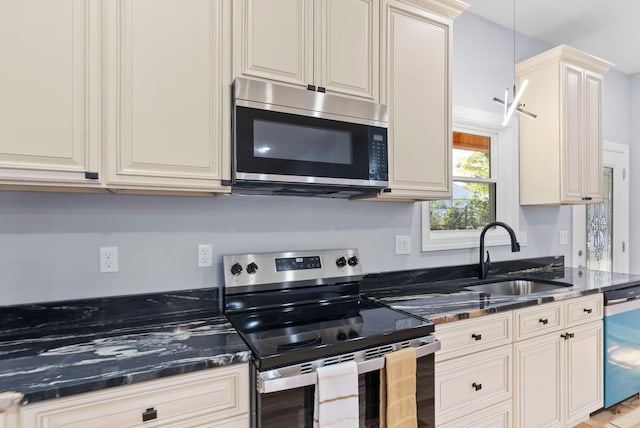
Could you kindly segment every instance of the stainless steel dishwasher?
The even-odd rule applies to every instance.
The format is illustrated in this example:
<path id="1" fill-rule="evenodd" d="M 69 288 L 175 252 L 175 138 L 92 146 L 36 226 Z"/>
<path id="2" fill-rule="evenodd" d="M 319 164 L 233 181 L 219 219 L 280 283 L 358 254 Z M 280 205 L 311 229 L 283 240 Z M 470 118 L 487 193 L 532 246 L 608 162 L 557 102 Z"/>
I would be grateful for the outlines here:
<path id="1" fill-rule="evenodd" d="M 604 381 L 604 407 L 609 407 L 640 392 L 640 284 L 635 286 L 604 292 L 605 315 L 604 320 L 604 350 L 605 354 Z"/>

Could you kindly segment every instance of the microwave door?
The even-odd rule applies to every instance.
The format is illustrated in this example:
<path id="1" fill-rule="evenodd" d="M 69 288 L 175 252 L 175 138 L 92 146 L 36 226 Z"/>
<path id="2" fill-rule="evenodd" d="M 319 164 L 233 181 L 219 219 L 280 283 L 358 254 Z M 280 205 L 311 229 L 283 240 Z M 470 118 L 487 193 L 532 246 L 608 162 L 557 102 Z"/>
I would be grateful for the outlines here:
<path id="1" fill-rule="evenodd" d="M 372 126 L 247 107 L 236 106 L 235 129 L 236 178 L 247 180 L 304 183 L 318 183 L 334 185 L 371 185 L 370 138 Z M 384 132 L 384 141 L 386 150 L 386 130 L 381 129 L 380 133 Z"/>

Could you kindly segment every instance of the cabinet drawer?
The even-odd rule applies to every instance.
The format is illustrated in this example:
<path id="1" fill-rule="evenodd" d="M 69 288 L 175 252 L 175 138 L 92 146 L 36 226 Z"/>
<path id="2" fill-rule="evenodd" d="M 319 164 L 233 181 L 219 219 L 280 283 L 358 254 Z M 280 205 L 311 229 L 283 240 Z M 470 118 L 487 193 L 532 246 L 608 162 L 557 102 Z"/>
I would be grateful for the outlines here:
<path id="1" fill-rule="evenodd" d="M 100 391 L 24 406 L 22 415 L 24 428 L 49 427 L 65 428 L 98 427 L 109 428 L 123 426 L 143 426 L 143 413 L 155 413 L 156 417 L 144 422 L 144 427 L 165 426 L 190 426 L 206 424 L 248 412 L 248 365 L 242 364 L 183 375 Z"/>
<path id="2" fill-rule="evenodd" d="M 566 326 L 570 327 L 592 321 L 601 319 L 603 316 L 603 294 L 597 294 L 595 295 L 587 296 L 569 300 L 565 302 L 567 318 Z"/>
<path id="3" fill-rule="evenodd" d="M 441 348 L 435 355 L 435 361 L 443 361 L 451 358 L 481 351 L 491 348 L 511 343 L 512 339 L 511 327 L 512 323 L 512 313 L 510 311 L 505 313 L 501 313 L 483 317 L 454 322 L 447 324 L 436 325 L 435 334 L 441 344 Z"/>
<path id="4" fill-rule="evenodd" d="M 508 428 L 512 427 L 512 402 L 510 399 L 499 404 L 486 409 L 454 420 L 437 426 L 440 428 L 467 428 L 471 427 L 478 428 Z"/>
<path id="5" fill-rule="evenodd" d="M 448 422 L 464 415 L 473 413 L 505 400 L 510 399 L 512 394 L 512 348 L 510 344 L 499 348 L 489 350 L 435 364 L 435 406 L 436 420 L 438 424 Z"/>
<path id="6" fill-rule="evenodd" d="M 563 324 L 562 317 L 562 305 L 559 303 L 551 303 L 515 311 L 514 318 L 515 341 L 532 337 L 562 328 Z"/>

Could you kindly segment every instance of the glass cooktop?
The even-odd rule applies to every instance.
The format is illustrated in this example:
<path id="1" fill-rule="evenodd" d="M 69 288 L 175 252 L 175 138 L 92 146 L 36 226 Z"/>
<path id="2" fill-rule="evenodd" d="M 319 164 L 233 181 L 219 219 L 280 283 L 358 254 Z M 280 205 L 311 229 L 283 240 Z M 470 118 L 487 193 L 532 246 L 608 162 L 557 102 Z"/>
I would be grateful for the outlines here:
<path id="1" fill-rule="evenodd" d="M 259 370 L 265 370 L 355 351 L 427 336 L 433 332 L 434 328 L 432 324 L 419 318 L 391 309 L 384 305 L 367 299 L 354 297 L 353 299 L 319 303 L 233 313 L 228 313 L 227 317 L 253 351 Z"/>

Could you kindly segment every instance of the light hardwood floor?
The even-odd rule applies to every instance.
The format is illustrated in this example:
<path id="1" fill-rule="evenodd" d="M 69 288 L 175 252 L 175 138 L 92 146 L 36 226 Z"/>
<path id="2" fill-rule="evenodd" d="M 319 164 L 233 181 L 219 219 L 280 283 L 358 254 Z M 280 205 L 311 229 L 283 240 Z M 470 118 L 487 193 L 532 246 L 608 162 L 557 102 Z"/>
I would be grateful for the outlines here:
<path id="1" fill-rule="evenodd" d="M 640 428 L 640 399 L 637 395 L 607 409 L 592 415 L 591 419 L 576 426 L 575 428 Z"/>

